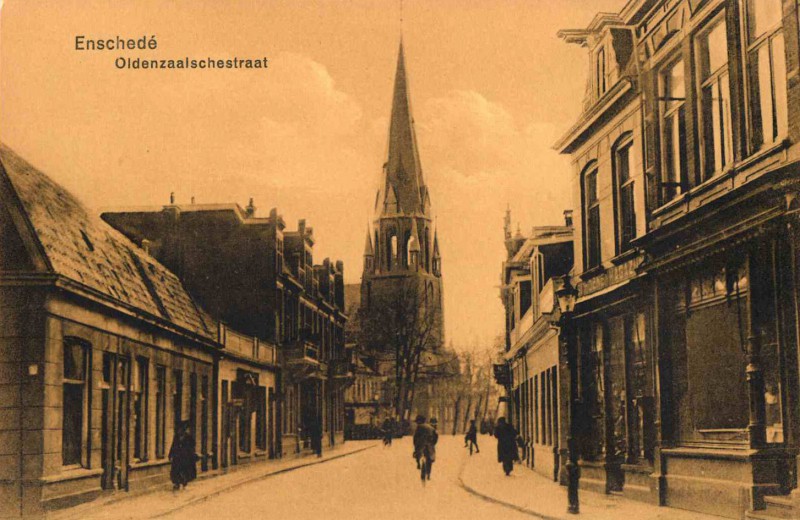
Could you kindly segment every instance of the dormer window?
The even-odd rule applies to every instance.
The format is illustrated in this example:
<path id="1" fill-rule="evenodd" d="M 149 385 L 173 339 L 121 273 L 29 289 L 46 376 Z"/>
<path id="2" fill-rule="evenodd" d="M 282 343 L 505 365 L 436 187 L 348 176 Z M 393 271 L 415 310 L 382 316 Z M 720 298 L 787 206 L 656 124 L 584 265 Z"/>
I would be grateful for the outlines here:
<path id="1" fill-rule="evenodd" d="M 595 92 L 598 99 L 607 91 L 607 72 L 605 48 L 601 46 L 595 56 L 595 82 L 596 88 Z"/>

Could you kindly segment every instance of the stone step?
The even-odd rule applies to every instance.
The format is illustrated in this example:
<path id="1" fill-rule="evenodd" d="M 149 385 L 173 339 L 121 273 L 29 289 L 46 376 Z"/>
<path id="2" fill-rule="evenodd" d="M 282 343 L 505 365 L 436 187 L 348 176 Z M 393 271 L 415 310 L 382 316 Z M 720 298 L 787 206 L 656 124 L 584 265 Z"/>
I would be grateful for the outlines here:
<path id="1" fill-rule="evenodd" d="M 765 502 L 766 506 L 764 510 L 752 511 L 747 512 L 746 517 L 752 520 L 796 520 L 800 518 L 800 514 L 794 509 L 793 504 L 790 498 L 786 496 L 765 496 Z"/>

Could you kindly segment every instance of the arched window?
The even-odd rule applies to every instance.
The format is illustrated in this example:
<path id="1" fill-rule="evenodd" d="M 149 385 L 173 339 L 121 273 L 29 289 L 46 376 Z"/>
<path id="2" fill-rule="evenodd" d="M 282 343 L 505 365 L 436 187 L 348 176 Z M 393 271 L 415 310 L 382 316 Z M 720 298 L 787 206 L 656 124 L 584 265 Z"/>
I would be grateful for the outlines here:
<path id="1" fill-rule="evenodd" d="M 584 250 L 585 270 L 591 269 L 600 265 L 601 257 L 600 214 L 600 209 L 598 193 L 598 167 L 596 161 L 592 161 L 585 168 L 582 177 L 582 196 L 584 212 L 584 223 L 583 240 Z"/>
<path id="2" fill-rule="evenodd" d="M 612 148 L 613 166 L 613 190 L 616 248 L 616 253 L 620 254 L 630 249 L 630 241 L 636 237 L 636 223 L 635 206 L 633 157 L 632 159 L 633 141 L 632 133 L 628 132 L 620 137 Z"/>
<path id="3" fill-rule="evenodd" d="M 387 261 L 388 268 L 390 271 L 393 267 L 393 263 L 397 261 L 398 251 L 398 242 L 397 237 L 393 232 L 390 238 L 389 243 L 389 253 Z"/>
<path id="4" fill-rule="evenodd" d="M 422 252 L 424 261 L 424 267 L 426 271 L 430 271 L 431 266 L 430 265 L 431 252 L 430 249 L 430 231 L 426 226 L 424 237 L 424 247 Z"/>

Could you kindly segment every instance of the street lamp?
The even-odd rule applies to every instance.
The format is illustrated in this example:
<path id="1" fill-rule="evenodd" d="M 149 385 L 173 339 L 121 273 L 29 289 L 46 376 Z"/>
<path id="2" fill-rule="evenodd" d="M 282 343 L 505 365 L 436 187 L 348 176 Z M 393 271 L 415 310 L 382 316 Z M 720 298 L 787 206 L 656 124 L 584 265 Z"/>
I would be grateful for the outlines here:
<path id="1" fill-rule="evenodd" d="M 578 393 L 577 353 L 571 321 L 577 299 L 577 290 L 571 283 L 569 275 L 564 275 L 561 279 L 561 287 L 555 292 L 560 312 L 559 322 L 561 335 L 566 355 L 566 360 L 569 372 L 569 423 L 567 443 L 569 457 L 566 465 L 568 485 L 568 514 L 579 514 L 579 500 L 578 493 L 580 473 L 576 446 L 577 428 L 577 420 L 579 402 Z"/>

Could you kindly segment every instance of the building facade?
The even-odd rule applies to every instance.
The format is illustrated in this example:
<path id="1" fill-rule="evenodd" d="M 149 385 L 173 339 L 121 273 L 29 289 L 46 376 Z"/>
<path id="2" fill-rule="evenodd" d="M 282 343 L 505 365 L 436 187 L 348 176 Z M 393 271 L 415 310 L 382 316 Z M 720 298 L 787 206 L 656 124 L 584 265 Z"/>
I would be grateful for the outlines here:
<path id="1" fill-rule="evenodd" d="M 186 420 L 195 439 L 200 472 L 225 464 L 219 426 L 224 411 L 218 392 L 243 369 L 258 373 L 240 393 L 259 397 L 275 391 L 275 345 L 229 330 L 200 306 L 173 272 L 99 219 L 90 215 L 72 196 L 5 146 L 0 144 L 0 343 L 0 409 L 0 517 L 39 517 L 47 511 L 88 500 L 108 490 L 140 489 L 169 480 L 169 448 L 177 425 Z M 246 397 L 236 424 L 245 438 L 254 437 L 265 453 L 276 433 L 262 409 Z"/>
<path id="2" fill-rule="evenodd" d="M 271 396 L 267 395 L 267 412 L 261 414 L 281 429 L 281 434 L 266 451 L 278 456 L 294 454 L 311 449 L 311 434 L 320 428 L 324 446 L 331 446 L 344 440 L 344 391 L 352 376 L 344 347 L 345 326 L 343 264 L 325 259 L 319 266 L 313 263 L 314 230 L 301 219 L 296 230 L 287 230 L 283 219 L 274 208 L 267 217 L 256 217 L 252 202 L 244 209 L 236 204 L 189 204 L 103 213 L 102 218 L 137 243 L 146 244 L 153 255 L 176 272 L 204 307 L 238 330 L 277 346 L 280 364 L 279 381 Z M 248 405 L 246 382 L 257 379 L 258 374 L 240 370 L 236 387 L 232 381 L 224 400 L 232 410 Z M 223 433 L 228 438 L 239 432 L 239 445 L 251 446 L 246 430 L 235 430 L 234 418 Z"/>
<path id="3" fill-rule="evenodd" d="M 523 440 L 522 459 L 526 465 L 548 478 L 558 480 L 562 462 L 566 460 L 565 400 L 566 396 L 562 389 L 558 319 L 559 314 L 555 294 L 563 276 L 571 272 L 573 261 L 573 232 L 570 212 L 565 212 L 567 219 L 564 226 L 536 226 L 526 238 L 520 232 L 512 236 L 510 212 L 506 212 L 505 239 L 507 258 L 503 264 L 501 286 L 501 297 L 505 307 L 507 339 L 505 358 L 510 367 L 511 379 L 508 396 L 511 402 L 513 423 Z"/>
<path id="4" fill-rule="evenodd" d="M 582 484 L 669 506 L 739 518 L 799 513 L 797 483 L 800 406 L 798 376 L 797 198 L 800 106 L 798 12 L 795 0 L 630 0 L 619 13 L 600 13 L 586 29 L 561 31 L 563 39 L 586 47 L 592 65 L 582 115 L 555 147 L 571 157 L 575 213 L 575 280 L 580 293 L 574 315 L 580 352 L 581 430 Z"/>

